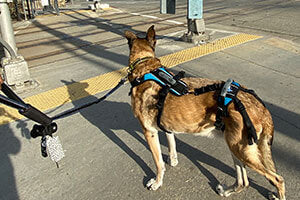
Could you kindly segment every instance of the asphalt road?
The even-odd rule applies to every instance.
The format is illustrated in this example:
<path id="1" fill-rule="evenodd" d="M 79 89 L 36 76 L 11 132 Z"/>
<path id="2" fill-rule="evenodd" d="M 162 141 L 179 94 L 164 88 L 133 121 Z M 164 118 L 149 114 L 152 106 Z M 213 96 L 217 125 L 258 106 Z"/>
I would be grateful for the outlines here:
<path id="1" fill-rule="evenodd" d="M 297 0 L 288 0 L 284 1 L 278 0 L 255 0 L 251 1 L 243 0 L 204 0 L 203 5 L 204 17 L 206 24 L 210 25 L 211 24 L 228 26 L 230 30 L 235 29 L 258 31 L 262 31 L 272 35 L 276 35 L 300 43 L 299 39 L 300 35 L 299 33 L 300 25 L 299 23 L 300 19 L 299 11 L 300 7 L 300 2 Z M 102 2 L 108 3 L 113 6 L 125 8 L 131 12 L 134 12 L 141 9 L 147 10 L 150 7 L 155 8 L 159 8 L 160 4 L 160 0 L 131 0 L 127 1 L 113 0 L 103 0 Z M 186 12 L 187 0 L 176 0 L 177 9 L 176 10 L 176 14 Z"/>

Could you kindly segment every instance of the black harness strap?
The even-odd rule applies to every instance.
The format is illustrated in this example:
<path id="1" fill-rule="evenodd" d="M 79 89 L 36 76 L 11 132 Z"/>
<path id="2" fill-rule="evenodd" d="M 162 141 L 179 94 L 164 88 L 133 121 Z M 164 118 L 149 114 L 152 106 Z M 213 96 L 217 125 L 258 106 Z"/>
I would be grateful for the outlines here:
<path id="1" fill-rule="evenodd" d="M 221 91 L 218 97 L 217 102 L 218 104 L 216 116 L 216 120 L 214 124 L 217 130 L 225 131 L 225 125 L 222 119 L 224 117 L 228 117 L 228 106 L 232 101 L 233 98 L 236 97 L 239 90 L 239 84 L 235 83 L 238 85 L 231 84 L 234 82 L 230 79 L 224 83 L 221 89 Z"/>
<path id="2" fill-rule="evenodd" d="M 244 123 L 247 129 L 248 135 L 248 141 L 250 146 L 254 143 L 252 142 L 257 143 L 257 136 L 256 131 L 243 103 L 237 98 L 237 95 L 240 90 L 248 93 L 252 95 L 265 106 L 263 102 L 256 94 L 253 90 L 251 90 L 244 88 L 237 83 L 230 79 L 228 79 L 228 80 L 224 85 L 221 92 L 220 96 L 218 98 L 218 106 L 215 125 L 218 130 L 220 130 L 224 131 L 225 127 L 224 123 L 222 120 L 223 117 L 227 117 L 228 115 L 227 109 L 230 103 L 233 101 L 236 108 L 242 116 L 243 118 Z"/>
<path id="3" fill-rule="evenodd" d="M 244 92 L 246 92 L 252 95 L 265 107 L 266 107 L 265 104 L 261 98 L 256 94 L 254 90 L 248 89 L 241 87 L 240 86 L 240 90 Z"/>
<path id="4" fill-rule="evenodd" d="M 248 133 L 248 137 L 249 145 L 251 145 L 254 143 L 252 142 L 257 143 L 257 136 L 256 131 L 243 103 L 237 98 L 237 95 L 239 91 L 240 90 L 244 92 L 248 93 L 252 95 L 265 107 L 264 103 L 253 90 L 248 89 L 244 88 L 238 84 L 233 81 L 231 81 L 229 87 L 230 85 L 230 92 L 226 92 L 225 96 L 220 95 L 218 98 L 218 109 L 217 109 L 215 125 L 216 129 L 219 130 L 223 131 L 225 130 L 225 126 L 223 121 L 222 118 L 228 116 L 228 114 L 227 110 L 228 106 L 231 102 L 232 99 L 234 103 L 237 110 L 239 111 L 243 118 L 243 120 L 247 129 Z M 208 85 L 200 88 L 196 88 L 194 91 L 194 95 L 199 95 L 207 92 L 221 90 L 225 87 L 225 82 L 224 82 Z"/>
<path id="5" fill-rule="evenodd" d="M 163 131 L 167 133 L 170 133 L 170 131 L 167 131 L 161 123 L 161 118 L 163 110 L 164 104 L 166 97 L 170 90 L 170 87 L 166 86 L 167 87 L 163 87 L 159 92 L 159 99 L 156 106 L 158 110 L 157 120 L 157 124 L 159 128 Z"/>
<path id="6" fill-rule="evenodd" d="M 254 140 L 254 143 L 257 143 L 257 136 L 256 131 L 250 118 L 249 117 L 248 112 L 247 114 L 246 109 L 242 103 L 237 97 L 233 97 L 233 100 L 236 107 L 238 111 L 239 111 L 243 118 L 243 120 L 246 126 L 248 133 L 248 139 L 249 145 L 252 145 Z"/>
<path id="7" fill-rule="evenodd" d="M 197 95 L 196 96 L 204 93 L 213 91 L 220 90 L 223 88 L 224 84 L 224 82 L 220 82 L 222 83 L 218 83 L 209 85 L 199 88 L 195 88 L 193 94 Z"/>

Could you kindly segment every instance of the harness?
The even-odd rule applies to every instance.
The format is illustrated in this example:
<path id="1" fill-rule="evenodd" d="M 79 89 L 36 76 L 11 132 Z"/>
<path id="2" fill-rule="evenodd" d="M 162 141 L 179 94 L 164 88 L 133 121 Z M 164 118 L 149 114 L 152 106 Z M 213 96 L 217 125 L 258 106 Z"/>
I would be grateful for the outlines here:
<path id="1" fill-rule="evenodd" d="M 186 94 L 187 92 L 188 94 L 188 87 L 185 82 L 181 81 L 180 79 L 184 77 L 185 72 L 184 71 L 180 71 L 177 75 L 174 76 L 170 73 L 163 67 L 161 67 L 151 72 L 144 75 L 143 77 L 134 79 L 131 83 L 132 88 L 143 83 L 147 81 L 154 81 L 164 88 L 168 88 L 168 91 L 177 96 L 181 96 Z"/>
<path id="2" fill-rule="evenodd" d="M 221 130 L 224 131 L 225 129 L 225 125 L 222 119 L 224 117 L 228 117 L 228 106 L 233 102 L 236 108 L 240 113 L 242 116 L 244 122 L 247 129 L 248 135 L 248 140 L 250 146 L 254 143 L 252 142 L 257 143 L 257 136 L 256 131 L 243 103 L 237 98 L 237 95 L 240 90 L 251 94 L 259 101 L 261 102 L 264 107 L 265 107 L 265 105 L 262 100 L 258 97 L 254 91 L 244 88 L 238 83 L 232 80 L 233 79 L 228 79 L 223 85 L 220 95 L 218 97 L 218 104 L 216 116 L 216 120 L 214 124 L 217 130 Z"/>
<path id="3" fill-rule="evenodd" d="M 225 82 L 218 83 L 194 89 L 194 92 L 189 92 L 187 84 L 180 79 L 184 77 L 185 72 L 181 71 L 176 75 L 174 76 L 170 73 L 163 67 L 157 69 L 146 74 L 142 77 L 138 77 L 131 82 L 131 88 L 130 95 L 133 88 L 147 81 L 153 81 L 159 84 L 162 88 L 159 92 L 158 97 L 159 95 L 158 101 L 156 106 L 158 110 L 157 124 L 160 129 L 165 132 L 170 133 L 170 131 L 166 130 L 161 123 L 161 118 L 166 97 L 169 92 L 174 95 L 178 96 L 182 96 L 187 94 L 191 94 L 198 95 L 208 92 L 215 91 L 220 91 L 220 93 L 217 100 L 218 104 L 216 116 L 216 120 L 214 124 L 217 130 L 225 131 L 225 126 L 223 120 L 224 117 L 228 117 L 228 106 L 233 102 L 236 108 L 242 116 L 248 132 L 249 145 L 253 145 L 253 142 L 257 143 L 257 137 L 255 129 L 243 104 L 237 97 L 237 95 L 240 90 L 251 94 L 257 99 L 265 106 L 262 100 L 258 97 L 254 91 L 244 88 L 239 84 L 231 79 L 229 79 Z M 145 61 L 142 60 L 134 63 L 139 63 Z M 132 69 L 135 67 L 131 65 Z"/>
<path id="4" fill-rule="evenodd" d="M 180 79 L 184 77 L 185 72 L 181 71 L 176 75 L 174 76 L 170 73 L 163 67 L 161 67 L 151 72 L 144 75 L 143 77 L 134 79 L 131 83 L 131 92 L 133 88 L 134 87 L 143 83 L 147 81 L 154 81 L 159 84 L 162 88 L 159 92 L 159 98 L 156 106 L 158 110 L 157 123 L 158 127 L 163 131 L 169 133 L 171 133 L 170 132 L 166 130 L 160 122 L 166 97 L 169 92 L 174 95 L 179 96 L 180 96 L 184 95 L 188 93 L 188 87 L 185 82 L 181 81 Z"/>

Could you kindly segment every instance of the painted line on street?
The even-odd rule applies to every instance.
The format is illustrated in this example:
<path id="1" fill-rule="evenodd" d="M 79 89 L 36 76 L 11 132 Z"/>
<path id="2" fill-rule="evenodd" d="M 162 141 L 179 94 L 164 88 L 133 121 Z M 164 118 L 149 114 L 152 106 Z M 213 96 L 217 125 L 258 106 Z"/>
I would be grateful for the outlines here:
<path id="1" fill-rule="evenodd" d="M 75 83 L 53 89 L 24 99 L 24 101 L 28 103 L 42 111 L 46 111 L 76 100 L 108 90 L 114 87 L 127 72 L 127 67 L 94 77 Z M 209 54 L 221 51 L 228 48 L 261 38 L 263 36 L 252 35 L 242 33 L 234 35 L 228 37 L 222 38 L 213 42 L 187 49 L 163 56 L 159 58 L 164 66 L 169 67 L 169 68 L 195 59 Z M 23 116 L 19 114 L 17 110 L 1 104 L 0 107 L 0 125 L 24 118 Z M 86 85 L 86 87 L 82 89 L 81 85 Z"/>
<path id="2" fill-rule="evenodd" d="M 135 16 L 139 16 L 152 19 L 164 20 L 166 22 L 172 23 L 174 24 L 183 25 L 184 23 L 178 21 L 172 20 L 166 20 L 163 18 L 158 17 L 156 16 L 150 15 L 146 15 L 139 13 L 127 13 Z"/>

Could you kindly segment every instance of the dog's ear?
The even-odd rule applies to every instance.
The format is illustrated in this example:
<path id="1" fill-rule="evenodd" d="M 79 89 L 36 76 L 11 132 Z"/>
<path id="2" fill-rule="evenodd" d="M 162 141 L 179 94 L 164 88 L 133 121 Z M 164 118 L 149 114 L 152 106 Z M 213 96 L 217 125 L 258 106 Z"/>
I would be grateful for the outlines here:
<path id="1" fill-rule="evenodd" d="M 155 36 L 156 36 L 155 34 L 154 25 L 152 25 L 148 30 L 146 36 L 147 41 L 148 41 L 153 49 L 155 48 L 156 41 Z"/>
<path id="2" fill-rule="evenodd" d="M 133 32 L 129 31 L 125 31 L 124 34 L 126 38 L 128 41 L 129 49 L 131 49 L 132 48 L 133 40 L 137 38 L 137 37 Z"/>
<path id="3" fill-rule="evenodd" d="M 124 34 L 126 38 L 128 41 L 129 42 L 130 42 L 138 37 L 132 32 L 130 31 L 125 31 Z"/>

